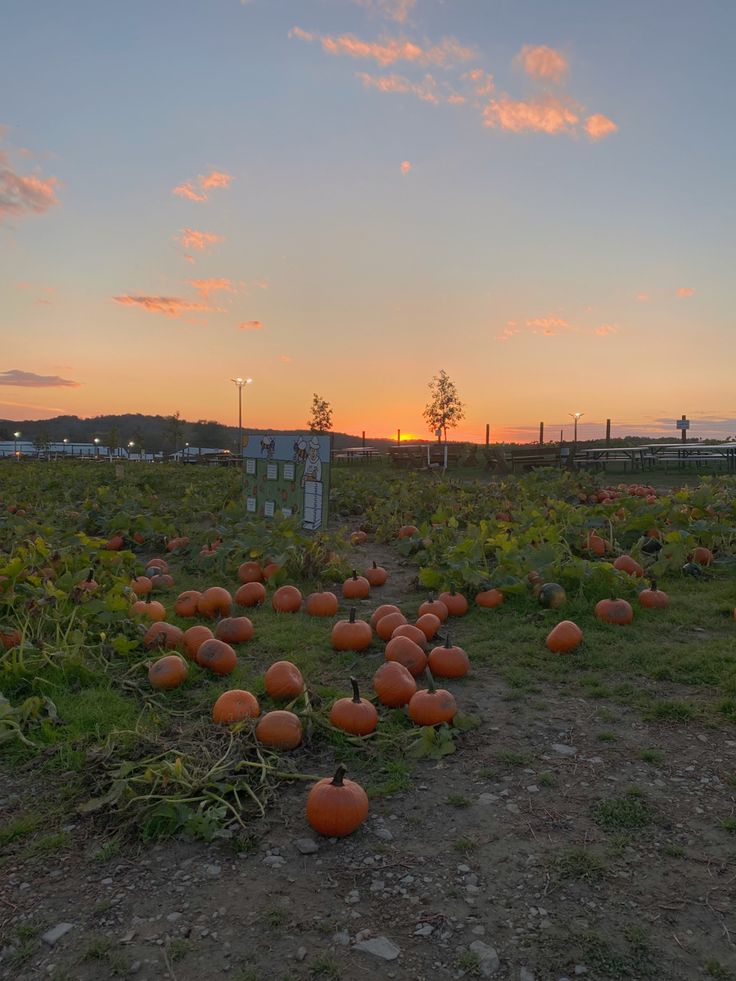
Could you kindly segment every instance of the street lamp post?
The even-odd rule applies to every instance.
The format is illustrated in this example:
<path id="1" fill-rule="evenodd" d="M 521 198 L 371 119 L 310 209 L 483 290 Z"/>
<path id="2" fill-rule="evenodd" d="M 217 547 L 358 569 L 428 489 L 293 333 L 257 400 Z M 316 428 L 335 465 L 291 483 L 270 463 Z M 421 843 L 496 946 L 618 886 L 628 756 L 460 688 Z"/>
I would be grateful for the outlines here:
<path id="1" fill-rule="evenodd" d="M 64 437 L 62 441 L 64 445 L 64 456 L 66 456 L 66 451 L 68 447 L 68 442 L 69 442 L 68 438 Z"/>
<path id="2" fill-rule="evenodd" d="M 98 438 L 94 438 L 93 441 L 95 445 L 95 458 L 98 459 L 99 457 L 99 449 L 100 439 Z"/>
<path id="3" fill-rule="evenodd" d="M 238 455 L 242 455 L 242 393 L 245 385 L 252 383 L 252 378 L 244 379 L 241 377 L 231 379 L 238 389 L 238 403 L 239 407 L 238 424 Z"/>
<path id="4" fill-rule="evenodd" d="M 131 456 L 131 451 L 135 445 L 134 441 L 129 441 L 128 444 L 128 457 L 130 460 Z"/>
<path id="5" fill-rule="evenodd" d="M 187 441 L 185 444 L 185 459 L 188 464 L 189 452 L 189 444 Z"/>
<path id="6" fill-rule="evenodd" d="M 13 433 L 14 439 L 14 455 L 16 460 L 20 458 L 18 456 L 17 441 L 21 435 L 19 431 Z"/>
<path id="7" fill-rule="evenodd" d="M 573 441 L 575 446 L 577 445 L 578 431 L 578 420 L 582 417 L 584 413 L 580 412 L 570 413 L 569 414 L 574 420 L 574 437 Z"/>

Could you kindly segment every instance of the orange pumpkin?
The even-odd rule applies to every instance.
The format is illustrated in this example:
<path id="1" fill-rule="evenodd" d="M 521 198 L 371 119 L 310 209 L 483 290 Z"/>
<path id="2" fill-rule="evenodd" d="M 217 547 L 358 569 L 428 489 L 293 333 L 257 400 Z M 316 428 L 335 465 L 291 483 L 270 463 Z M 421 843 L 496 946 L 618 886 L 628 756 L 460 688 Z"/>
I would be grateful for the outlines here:
<path id="1" fill-rule="evenodd" d="M 546 645 L 551 652 L 558 653 L 566 653 L 572 651 L 582 643 L 583 635 L 581 630 L 573 621 L 565 620 L 556 625 L 550 632 L 546 639 Z"/>
<path id="2" fill-rule="evenodd" d="M 465 651 L 461 648 L 451 644 L 449 634 L 448 634 L 443 645 L 434 648 L 429 655 L 428 662 L 430 670 L 435 677 L 450 678 L 462 677 L 468 673 L 470 665 L 469 659 Z"/>
<path id="3" fill-rule="evenodd" d="M 228 590 L 222 587 L 213 586 L 204 590 L 198 602 L 198 610 L 201 615 L 209 619 L 215 619 L 219 617 L 226 617 L 230 615 L 232 607 L 232 597 Z"/>
<path id="4" fill-rule="evenodd" d="M 146 564 L 146 569 L 152 569 L 156 568 L 160 570 L 161 573 L 169 573 L 169 567 L 167 561 L 162 558 L 154 558 L 149 560 Z"/>
<path id="5" fill-rule="evenodd" d="M 144 617 L 150 621 L 155 622 L 165 621 L 166 615 L 166 611 L 164 605 L 157 601 L 152 601 L 149 594 L 144 598 L 138 600 L 132 604 L 130 611 L 132 616 L 140 617 Z"/>
<path id="6" fill-rule="evenodd" d="M 432 613 L 425 613 L 418 618 L 415 625 L 424 633 L 428 641 L 432 640 L 441 628 L 441 621 L 439 617 Z"/>
<path id="7" fill-rule="evenodd" d="M 0 645 L 4 650 L 8 650 L 21 644 L 22 638 L 20 631 L 16 628 L 4 627 L 0 627 Z"/>
<path id="8" fill-rule="evenodd" d="M 154 688 L 165 690 L 176 688 L 186 680 L 188 673 L 188 668 L 184 659 L 177 654 L 172 654 L 160 658 L 151 665 L 148 672 L 149 681 Z"/>
<path id="9" fill-rule="evenodd" d="M 174 579 L 169 573 L 162 573 L 159 575 L 155 575 L 152 579 L 152 591 L 157 592 L 165 591 L 171 588 L 174 584 Z"/>
<path id="10" fill-rule="evenodd" d="M 378 635 L 383 641 L 389 641 L 396 627 L 407 623 L 406 617 L 401 612 L 392 612 L 381 617 L 377 622 L 375 628 Z"/>
<path id="11" fill-rule="evenodd" d="M 272 607 L 276 612 L 287 613 L 296 613 L 301 609 L 302 595 L 298 588 L 292 585 L 284 585 L 276 589 L 272 597 Z"/>
<path id="12" fill-rule="evenodd" d="M 655 580 L 652 580 L 649 589 L 645 589 L 639 592 L 638 599 L 641 606 L 648 609 L 664 609 L 668 607 L 669 603 L 669 595 L 658 589 Z"/>
<path id="13" fill-rule="evenodd" d="M 220 620 L 215 629 L 215 637 L 230 644 L 237 644 L 244 643 L 252 639 L 254 632 L 253 624 L 249 618 L 243 616 L 239 617 L 227 617 Z"/>
<path id="14" fill-rule="evenodd" d="M 350 540 L 353 545 L 358 545 L 363 544 L 367 541 L 368 537 L 367 533 L 362 530 L 356 530 L 350 535 Z"/>
<path id="15" fill-rule="evenodd" d="M 416 626 L 409 624 L 401 624 L 392 632 L 391 639 L 398 637 L 406 637 L 413 641 L 426 653 L 428 646 L 428 641 L 424 632 Z"/>
<path id="16" fill-rule="evenodd" d="M 591 531 L 588 535 L 586 541 L 586 549 L 592 554 L 597 557 L 601 557 L 605 555 L 607 548 L 607 544 L 605 540 L 595 532 Z"/>
<path id="17" fill-rule="evenodd" d="M 713 554 L 711 550 L 703 546 L 698 546 L 693 551 L 691 557 L 691 561 L 698 563 L 700 565 L 709 566 L 713 561 Z"/>
<path id="18" fill-rule="evenodd" d="M 217 639 L 203 641 L 196 654 L 196 662 L 202 667 L 210 670 L 219 675 L 231 674 L 237 665 L 237 656 L 233 648 L 225 642 Z"/>
<path id="19" fill-rule="evenodd" d="M 413 695 L 408 705 L 408 713 L 410 717 L 416 724 L 424 726 L 432 726 L 451 721 L 457 713 L 456 701 L 451 693 L 443 689 L 436 689 L 431 673 L 427 671 L 428 688 L 419 690 Z"/>
<path id="20" fill-rule="evenodd" d="M 180 616 L 184 618 L 192 618 L 198 615 L 199 609 L 198 605 L 202 595 L 198 590 L 188 590 L 181 593 L 177 598 L 174 605 L 174 611 Z"/>
<path id="21" fill-rule="evenodd" d="M 367 794 L 360 785 L 344 777 L 346 770 L 341 763 L 332 779 L 326 778 L 315 784 L 309 792 L 306 805 L 306 816 L 311 827 L 317 832 L 327 837 L 343 837 L 355 831 L 363 822 L 368 814 L 369 806 Z"/>
<path id="22" fill-rule="evenodd" d="M 224 692 L 217 699 L 212 708 L 212 717 L 214 722 L 220 724 L 231 724 L 243 721 L 249 718 L 257 718 L 260 713 L 259 703 L 254 695 L 248 691 L 235 689 Z"/>
<path id="23" fill-rule="evenodd" d="M 358 576 L 356 571 L 353 569 L 352 576 L 343 583 L 342 589 L 343 597 L 351 600 L 368 598 L 370 592 L 370 582 L 364 577 Z"/>
<path id="24" fill-rule="evenodd" d="M 263 579 L 263 571 L 259 562 L 255 561 L 245 561 L 238 567 L 238 578 L 241 584 L 245 584 L 255 582 L 261 582 Z"/>
<path id="25" fill-rule="evenodd" d="M 498 589 L 492 588 L 480 592 L 475 596 L 475 601 L 478 606 L 484 608 L 495 608 L 499 606 L 504 602 L 505 598 L 504 594 Z"/>
<path id="26" fill-rule="evenodd" d="M 446 605 L 442 601 L 431 598 L 420 605 L 417 615 L 420 617 L 426 614 L 432 614 L 438 617 L 442 623 L 449 617 L 449 611 Z"/>
<path id="27" fill-rule="evenodd" d="M 265 689 L 270 698 L 276 701 L 294 699 L 302 693 L 305 686 L 303 677 L 298 667 L 289 661 L 281 660 L 273 663 L 267 670 L 264 676 Z"/>
<path id="28" fill-rule="evenodd" d="M 150 593 L 152 589 L 152 582 L 147 576 L 136 576 L 131 582 L 131 588 L 135 595 L 139 597 L 142 597 Z"/>
<path id="29" fill-rule="evenodd" d="M 613 565 L 617 570 L 625 572 L 628 576 L 639 577 L 643 576 L 643 567 L 629 555 L 621 555 L 614 560 Z"/>
<path id="30" fill-rule="evenodd" d="M 331 724 L 335 727 L 354 735 L 368 735 L 376 729 L 378 717 L 374 704 L 360 696 L 357 680 L 351 676 L 350 680 L 353 691 L 353 698 L 343 698 L 338 700 L 333 704 L 329 717 Z"/>
<path id="31" fill-rule="evenodd" d="M 241 585 L 237 591 L 234 598 L 235 604 L 242 607 L 253 607 L 262 604 L 266 598 L 266 590 L 264 586 L 261 582 L 253 581 Z"/>
<path id="32" fill-rule="evenodd" d="M 377 670 L 373 678 L 373 687 L 380 702 L 389 707 L 401 707 L 407 704 L 417 689 L 416 682 L 411 672 L 400 661 L 385 661 Z"/>
<path id="33" fill-rule="evenodd" d="M 385 584 L 388 578 L 388 573 L 386 569 L 373 561 L 372 566 L 365 571 L 365 576 L 371 587 L 379 587 Z"/>
<path id="34" fill-rule="evenodd" d="M 351 608 L 349 618 L 338 621 L 333 627 L 331 637 L 332 646 L 336 650 L 349 650 L 359 652 L 368 648 L 372 642 L 372 631 L 370 626 L 366 621 L 356 620 L 356 608 Z"/>
<path id="35" fill-rule="evenodd" d="M 183 631 L 178 627 L 163 621 L 159 621 L 152 624 L 146 632 L 144 636 L 144 645 L 147 650 L 156 649 L 173 649 L 182 646 L 183 642 Z"/>
<path id="36" fill-rule="evenodd" d="M 385 660 L 390 661 L 395 661 L 406 667 L 414 677 L 419 676 L 425 669 L 427 665 L 427 658 L 423 649 L 411 639 L 405 636 L 392 637 L 387 644 L 385 650 Z"/>
<path id="37" fill-rule="evenodd" d="M 188 546 L 190 542 L 189 538 L 185 536 L 177 536 L 169 540 L 166 545 L 167 552 L 173 552 L 178 550 L 182 550 Z"/>
<path id="38" fill-rule="evenodd" d="M 338 608 L 338 600 L 336 595 L 328 590 L 323 592 L 313 592 L 307 597 L 306 604 L 306 613 L 312 616 L 327 617 L 336 615 Z"/>
<path id="39" fill-rule="evenodd" d="M 415 535 L 419 534 L 419 530 L 416 526 L 412 525 L 405 525 L 400 527 L 398 533 L 398 538 L 402 539 L 406 538 L 410 538 Z"/>
<path id="40" fill-rule="evenodd" d="M 370 624 L 373 629 L 375 629 L 379 620 L 384 616 L 390 613 L 400 613 L 400 608 L 392 604 L 380 604 L 371 615 L 370 620 Z"/>
<path id="41" fill-rule="evenodd" d="M 183 639 L 184 650 L 188 657 L 196 662 L 197 658 L 197 653 L 202 644 L 207 640 L 213 639 L 214 636 L 210 628 L 203 625 L 194 625 L 185 631 Z"/>
<path id="42" fill-rule="evenodd" d="M 259 721 L 255 730 L 256 738 L 264 745 L 274 748 L 285 750 L 291 750 L 299 746 L 302 740 L 302 727 L 300 719 L 292 712 L 285 710 L 275 710 L 265 714 Z"/>
<path id="43" fill-rule="evenodd" d="M 122 535 L 116 534 L 109 539 L 105 546 L 106 550 L 119 551 L 124 548 L 124 539 Z"/>
<path id="44" fill-rule="evenodd" d="M 633 620 L 633 610 L 630 604 L 626 600 L 614 598 L 599 600 L 594 609 L 594 613 L 597 618 L 603 622 L 618 625 L 629 625 Z"/>
<path id="45" fill-rule="evenodd" d="M 447 608 L 450 616 L 455 617 L 460 617 L 465 615 L 468 611 L 469 605 L 467 599 L 463 594 L 456 592 L 455 587 L 451 586 L 450 590 L 442 593 L 438 598 Z"/>

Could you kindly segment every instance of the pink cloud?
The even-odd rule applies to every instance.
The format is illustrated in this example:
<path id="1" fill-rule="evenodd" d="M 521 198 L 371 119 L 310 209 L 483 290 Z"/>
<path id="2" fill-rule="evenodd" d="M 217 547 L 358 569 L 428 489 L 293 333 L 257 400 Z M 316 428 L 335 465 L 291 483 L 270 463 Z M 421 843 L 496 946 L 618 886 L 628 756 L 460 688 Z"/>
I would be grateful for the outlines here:
<path id="1" fill-rule="evenodd" d="M 255 331 L 263 329 L 264 326 L 263 323 L 257 320 L 252 320 L 239 323 L 239 329 L 247 331 Z"/>
<path id="2" fill-rule="evenodd" d="M 55 195 L 58 182 L 53 176 L 45 179 L 35 175 L 24 176 L 16 172 L 10 164 L 6 155 L 0 150 L 0 225 L 4 218 L 43 214 L 60 203 Z"/>
<path id="3" fill-rule="evenodd" d="M 536 46 L 524 45 L 515 59 L 526 73 L 535 80 L 547 82 L 562 82 L 567 75 L 569 67 L 567 59 L 559 51 L 544 45 Z"/>
<path id="4" fill-rule="evenodd" d="M 76 388 L 80 387 L 80 383 L 57 376 L 42 375 L 17 369 L 11 369 L 0 372 L 0 385 L 37 388 L 60 387 L 69 387 Z"/>
<path id="5" fill-rule="evenodd" d="M 394 74 L 379 76 L 375 76 L 368 73 L 360 72 L 356 74 L 366 88 L 375 88 L 378 92 L 411 94 L 424 101 L 434 105 L 464 102 L 465 98 L 455 93 L 445 84 L 439 87 L 432 74 L 426 74 L 422 82 L 414 82 L 402 75 Z"/>
<path id="6" fill-rule="evenodd" d="M 223 241 L 223 237 L 213 233 L 184 228 L 178 240 L 184 248 L 193 249 L 199 251 L 204 251 L 216 244 Z"/>
<path id="7" fill-rule="evenodd" d="M 207 192 L 212 189 L 227 188 L 233 180 L 233 176 L 223 171 L 212 170 L 209 174 L 197 176 L 196 181 L 192 180 L 186 181 L 173 188 L 172 194 L 197 202 L 207 201 L 209 196 Z"/>
<path id="8" fill-rule="evenodd" d="M 550 315 L 545 317 L 529 318 L 522 324 L 516 321 L 508 321 L 503 331 L 496 339 L 500 341 L 505 341 L 525 331 L 550 337 L 567 332 L 575 331 L 577 329 L 563 318 L 556 315 Z"/>
<path id="9" fill-rule="evenodd" d="M 198 302 L 176 297 L 153 296 L 139 295 L 141 296 L 124 295 L 111 298 L 116 302 L 124 305 L 139 306 L 148 311 L 164 315 L 168 317 L 177 318 L 187 313 L 196 312 L 210 311 L 214 308 Z"/>
<path id="10" fill-rule="evenodd" d="M 572 134 L 579 120 L 578 108 L 574 102 L 551 95 L 542 96 L 526 101 L 512 99 L 504 93 L 499 99 L 490 101 L 483 110 L 484 125 L 490 128 L 497 128 L 517 133 L 526 131 L 543 132 L 551 135 L 562 133 Z"/>
<path id="11" fill-rule="evenodd" d="M 612 324 L 607 324 L 599 326 L 595 331 L 595 334 L 602 337 L 617 333 L 619 329 L 616 325 Z"/>
<path id="12" fill-rule="evenodd" d="M 444 38 L 439 44 L 423 47 L 405 39 L 388 37 L 379 42 L 364 41 L 351 34 L 344 34 L 339 36 L 317 35 L 294 26 L 288 35 L 308 42 L 319 40 L 324 51 L 331 54 L 341 54 L 356 58 L 374 60 L 384 68 L 402 60 L 425 66 L 431 65 L 443 67 L 454 62 L 469 60 L 475 56 L 475 50 L 462 45 L 453 37 Z"/>
<path id="13" fill-rule="evenodd" d="M 401 162 L 400 168 L 402 175 L 406 175 L 412 170 L 412 165 L 410 161 L 405 160 Z"/>
<path id="14" fill-rule="evenodd" d="M 589 137 L 593 140 L 599 140 L 617 131 L 618 127 L 613 121 L 604 115 L 600 114 L 595 114 L 588 117 L 585 123 L 585 129 Z"/>
<path id="15" fill-rule="evenodd" d="M 650 298 L 648 294 L 644 292 L 640 292 L 635 295 L 635 299 L 639 302 L 648 302 Z"/>
<path id="16" fill-rule="evenodd" d="M 398 23 L 404 23 L 407 19 L 410 12 L 416 4 L 416 0 L 354 0 L 357 4 Z"/>
<path id="17" fill-rule="evenodd" d="M 493 76 L 478 68 L 465 73 L 461 76 L 464 81 L 470 84 L 474 92 L 478 97 L 483 98 L 488 97 L 492 92 L 495 86 Z"/>
<path id="18" fill-rule="evenodd" d="M 676 290 L 676 296 L 680 298 L 685 298 L 692 297 L 695 293 L 695 289 L 688 287 L 681 287 Z"/>
<path id="19" fill-rule="evenodd" d="M 279 361 L 286 364 L 290 364 L 294 362 L 294 358 L 288 355 L 283 354 L 279 356 Z"/>
<path id="20" fill-rule="evenodd" d="M 223 291 L 233 293 L 238 291 L 237 287 L 228 278 L 211 278 L 207 279 L 196 279 L 188 280 L 188 283 L 196 289 L 204 299 L 209 299 L 210 293 L 217 291 Z"/>

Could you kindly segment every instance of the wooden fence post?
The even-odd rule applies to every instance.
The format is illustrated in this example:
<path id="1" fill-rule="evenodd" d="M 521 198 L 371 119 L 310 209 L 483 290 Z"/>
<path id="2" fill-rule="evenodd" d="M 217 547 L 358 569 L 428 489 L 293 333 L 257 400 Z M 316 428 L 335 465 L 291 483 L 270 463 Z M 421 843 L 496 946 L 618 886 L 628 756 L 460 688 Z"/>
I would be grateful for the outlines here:
<path id="1" fill-rule="evenodd" d="M 400 429 L 397 429 L 397 445 L 400 445 L 400 441 L 401 433 Z"/>
<path id="2" fill-rule="evenodd" d="M 606 446 L 610 446 L 611 432 L 611 422 L 610 418 L 606 420 Z"/>
<path id="3" fill-rule="evenodd" d="M 539 427 L 539 444 L 542 445 L 544 444 L 544 422 L 540 422 Z"/>
<path id="4" fill-rule="evenodd" d="M 486 425 L 485 442 L 486 446 L 488 446 L 490 442 L 490 426 L 487 422 Z"/>

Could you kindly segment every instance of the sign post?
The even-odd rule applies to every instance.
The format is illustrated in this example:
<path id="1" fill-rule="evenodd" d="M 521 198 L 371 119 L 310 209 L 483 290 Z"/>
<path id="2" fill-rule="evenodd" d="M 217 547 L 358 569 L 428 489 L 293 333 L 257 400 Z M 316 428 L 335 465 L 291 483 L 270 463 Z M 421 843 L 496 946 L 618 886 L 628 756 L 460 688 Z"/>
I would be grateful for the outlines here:
<path id="1" fill-rule="evenodd" d="M 683 414 L 680 420 L 676 420 L 676 428 L 681 431 L 681 436 L 682 442 L 686 442 L 687 436 L 687 431 L 690 426 L 690 421 L 687 419 L 685 414 Z"/>

